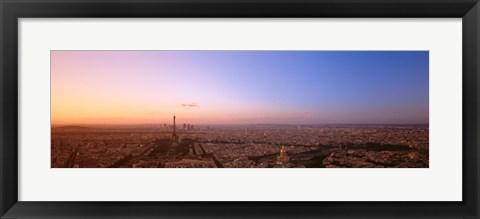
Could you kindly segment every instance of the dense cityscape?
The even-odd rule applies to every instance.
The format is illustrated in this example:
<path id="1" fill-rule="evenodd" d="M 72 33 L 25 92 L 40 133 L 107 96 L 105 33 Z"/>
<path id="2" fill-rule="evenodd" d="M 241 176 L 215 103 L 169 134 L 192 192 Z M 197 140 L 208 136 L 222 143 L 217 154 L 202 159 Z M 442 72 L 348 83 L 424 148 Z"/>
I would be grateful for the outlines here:
<path id="1" fill-rule="evenodd" d="M 51 168 L 429 168 L 429 133 L 428 124 L 422 125 L 291 125 L 269 124 L 245 125 L 209 125 L 175 124 L 175 116 L 171 124 L 124 126 L 120 125 L 104 126 L 97 125 L 85 126 L 52 126 L 51 145 Z"/>

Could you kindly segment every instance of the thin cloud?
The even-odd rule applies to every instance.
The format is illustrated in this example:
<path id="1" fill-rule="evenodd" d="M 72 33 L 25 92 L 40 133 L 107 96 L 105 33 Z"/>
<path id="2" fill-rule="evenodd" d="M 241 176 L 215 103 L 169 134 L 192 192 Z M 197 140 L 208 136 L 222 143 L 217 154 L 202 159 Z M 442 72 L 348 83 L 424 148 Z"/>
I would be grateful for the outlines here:
<path id="1" fill-rule="evenodd" d="M 183 103 L 179 106 L 183 107 L 188 108 L 196 107 L 200 107 L 195 103 Z"/>

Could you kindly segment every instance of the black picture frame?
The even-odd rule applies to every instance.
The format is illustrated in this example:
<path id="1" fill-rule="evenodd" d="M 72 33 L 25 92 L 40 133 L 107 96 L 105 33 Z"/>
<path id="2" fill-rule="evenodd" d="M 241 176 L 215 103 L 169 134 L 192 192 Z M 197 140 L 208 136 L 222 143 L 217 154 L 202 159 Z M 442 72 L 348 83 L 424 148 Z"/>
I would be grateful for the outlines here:
<path id="1" fill-rule="evenodd" d="M 1 57 L 0 61 L 1 71 L 0 157 L 0 217 L 5 218 L 86 218 L 189 218 L 193 217 L 214 218 L 303 218 L 375 218 L 479 218 L 479 151 L 478 147 L 479 133 L 479 56 L 480 6 L 477 0 L 220 0 L 119 0 L 115 1 L 105 0 L 0 0 L 1 38 Z M 396 17 L 423 18 L 438 18 L 451 17 L 462 18 L 463 61 L 462 66 L 463 100 L 463 201 L 459 202 L 30 202 L 18 201 L 18 46 L 18 18 L 71 18 L 73 17 L 103 18 L 164 17 L 210 17 L 215 18 L 238 17 L 267 17 L 271 18 L 298 17 L 340 17 L 359 18 L 363 17 L 378 18 Z"/>

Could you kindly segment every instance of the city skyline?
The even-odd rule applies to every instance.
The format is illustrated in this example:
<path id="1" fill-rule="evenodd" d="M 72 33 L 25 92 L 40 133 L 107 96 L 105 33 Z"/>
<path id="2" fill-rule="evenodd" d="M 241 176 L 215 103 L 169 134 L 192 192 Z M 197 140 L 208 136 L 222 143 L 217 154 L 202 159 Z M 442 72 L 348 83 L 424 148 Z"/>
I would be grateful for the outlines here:
<path id="1" fill-rule="evenodd" d="M 411 124 L 428 124 L 428 51 L 51 51 L 51 88 L 52 108 L 51 117 L 52 125 L 94 124 L 123 125 L 146 124 L 169 124 L 173 115 L 181 118 L 177 123 L 208 124 Z"/>

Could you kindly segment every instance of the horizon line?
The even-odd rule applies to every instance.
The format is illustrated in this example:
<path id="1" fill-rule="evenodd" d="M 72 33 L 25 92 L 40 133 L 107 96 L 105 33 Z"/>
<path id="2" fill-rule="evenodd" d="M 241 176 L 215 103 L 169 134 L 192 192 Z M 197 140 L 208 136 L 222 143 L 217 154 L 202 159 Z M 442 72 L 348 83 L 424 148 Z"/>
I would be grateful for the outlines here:
<path id="1" fill-rule="evenodd" d="M 206 125 L 262 125 L 429 125 L 429 122 L 425 123 L 198 123 L 194 124 L 190 123 L 186 123 L 184 124 L 199 125 L 203 126 Z M 137 125 L 161 125 L 165 124 L 170 125 L 174 125 L 170 123 L 114 123 L 116 124 L 108 123 L 75 123 L 55 124 L 51 123 L 50 126 L 81 126 L 79 125 L 88 126 L 88 125 L 95 126 L 103 125 L 114 126 L 125 126 L 130 125 L 128 126 Z M 184 123 L 181 123 L 180 126 Z"/>

